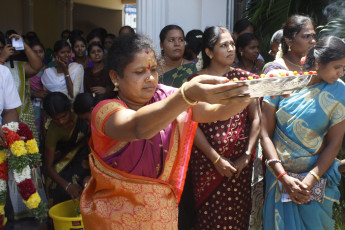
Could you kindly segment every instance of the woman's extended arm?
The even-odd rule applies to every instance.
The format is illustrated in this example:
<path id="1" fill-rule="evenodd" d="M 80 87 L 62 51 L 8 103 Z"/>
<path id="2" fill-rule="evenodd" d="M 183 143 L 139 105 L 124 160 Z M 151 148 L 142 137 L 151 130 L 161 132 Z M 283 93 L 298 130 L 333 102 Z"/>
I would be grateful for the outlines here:
<path id="1" fill-rule="evenodd" d="M 24 47 L 24 51 L 28 61 L 25 65 L 25 71 L 26 77 L 30 77 L 33 76 L 39 72 L 42 66 L 42 62 L 41 60 L 35 52 L 31 49 L 29 45 L 28 46 L 24 40 L 23 39 Z M 9 38 L 11 39 L 13 38 L 17 39 L 21 38 L 21 36 L 16 34 L 12 34 Z"/>
<path id="2" fill-rule="evenodd" d="M 275 116 L 276 108 L 264 102 L 262 107 L 261 134 L 261 145 L 262 145 L 265 158 L 269 160 L 271 159 L 275 159 L 279 160 L 279 158 L 274 145 L 272 141 L 275 127 L 276 125 L 276 120 Z M 309 202 L 310 196 L 310 192 L 307 185 L 301 182 L 298 179 L 285 175 L 280 178 L 282 184 L 290 196 L 293 202 L 300 204 L 300 203 L 304 203 Z M 275 175 L 277 176 L 286 171 L 285 170 L 281 163 L 272 162 L 269 166 L 273 170 Z"/>
<path id="3" fill-rule="evenodd" d="M 142 107 L 136 111 L 129 109 L 121 110 L 113 114 L 106 122 L 104 130 L 106 135 L 113 139 L 121 141 L 129 141 L 139 139 L 148 139 L 154 136 L 161 130 L 167 127 L 177 116 L 190 107 L 182 97 L 181 90 L 178 90 L 165 99 L 149 105 Z M 189 87 L 185 87 L 185 94 L 190 100 L 203 101 L 211 103 L 226 103 L 230 104 L 231 100 L 236 100 L 231 97 L 246 93 L 247 87 L 240 87 L 236 84 L 229 84 L 225 78 L 213 76 L 203 77 L 198 76 L 187 83 Z M 221 120 L 215 115 L 223 115 L 223 111 L 213 111 L 214 116 L 212 121 Z M 202 108 L 207 103 L 200 103 L 194 107 Z M 205 110 L 199 109 L 197 112 L 193 110 L 193 113 L 201 113 L 206 112 Z M 236 114 L 239 111 L 233 111 L 233 109 L 228 109 L 232 114 Z M 246 103 L 242 103 L 242 109 L 246 107 Z M 243 97 L 245 100 L 249 100 L 248 97 Z"/>
<path id="4" fill-rule="evenodd" d="M 313 169 L 311 170 L 317 175 L 320 177 L 327 171 L 332 164 L 334 160 L 338 154 L 342 145 L 342 143 L 345 131 L 345 120 L 335 125 L 330 128 L 326 137 L 326 145 L 324 149 L 320 152 L 320 155 Z M 309 173 L 304 179 L 303 182 L 309 187 L 307 188 L 312 188 L 317 181 L 317 179 L 313 175 Z"/>
<path id="5" fill-rule="evenodd" d="M 46 145 L 45 150 L 44 158 L 45 162 L 45 171 L 47 176 L 48 176 L 60 186 L 65 189 L 67 193 L 71 196 L 72 199 L 79 198 L 82 192 L 82 187 L 77 184 L 68 184 L 72 182 L 67 181 L 58 174 L 53 165 L 54 161 L 55 147 L 47 147 Z"/>

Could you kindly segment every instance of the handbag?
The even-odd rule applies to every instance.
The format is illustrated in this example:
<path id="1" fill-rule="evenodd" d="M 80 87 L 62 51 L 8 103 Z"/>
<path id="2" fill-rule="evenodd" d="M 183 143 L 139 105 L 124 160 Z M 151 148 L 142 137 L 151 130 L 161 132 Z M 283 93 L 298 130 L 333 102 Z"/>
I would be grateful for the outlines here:
<path id="1" fill-rule="evenodd" d="M 320 178 L 320 180 L 316 182 L 310 191 L 311 193 L 311 200 L 314 200 L 318 202 L 323 203 L 325 192 L 325 191 L 327 180 L 326 178 Z M 284 202 L 290 202 L 292 201 L 289 195 L 285 189 L 282 185 L 278 180 L 281 192 L 281 201 Z M 301 182 L 305 178 L 308 173 L 309 172 L 299 174 L 290 172 L 287 173 L 287 174 L 292 177 L 299 179 Z"/>

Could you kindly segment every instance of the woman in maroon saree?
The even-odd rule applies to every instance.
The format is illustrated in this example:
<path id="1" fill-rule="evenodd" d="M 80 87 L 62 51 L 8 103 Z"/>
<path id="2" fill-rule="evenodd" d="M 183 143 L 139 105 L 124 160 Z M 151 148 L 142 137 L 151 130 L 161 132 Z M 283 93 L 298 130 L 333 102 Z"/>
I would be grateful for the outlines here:
<path id="1" fill-rule="evenodd" d="M 194 190 L 194 196 L 196 204 L 197 218 L 196 229 L 248 229 L 250 212 L 251 212 L 251 196 L 252 154 L 256 144 L 259 133 L 259 120 L 256 101 L 254 101 L 246 108 L 239 113 L 227 120 L 208 123 L 200 123 L 199 128 L 196 133 L 189 167 L 192 173 L 192 177 Z M 235 52 L 234 43 L 229 32 L 224 27 L 211 27 L 205 30 L 203 38 L 204 42 L 203 56 L 204 68 L 199 74 L 213 74 L 223 76 L 229 79 L 245 77 L 252 74 L 246 71 L 240 69 L 228 68 L 233 63 L 235 56 Z"/>

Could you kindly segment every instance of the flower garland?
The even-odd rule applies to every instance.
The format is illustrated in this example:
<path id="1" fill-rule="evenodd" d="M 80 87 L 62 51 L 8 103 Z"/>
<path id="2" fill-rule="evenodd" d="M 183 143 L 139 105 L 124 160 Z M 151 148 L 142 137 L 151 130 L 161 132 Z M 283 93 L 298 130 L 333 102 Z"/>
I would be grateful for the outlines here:
<path id="1" fill-rule="evenodd" d="M 2 230 L 6 222 L 4 208 L 6 201 L 6 195 L 7 189 L 6 185 L 8 178 L 8 170 L 12 171 L 19 191 L 23 199 L 24 204 L 28 207 L 34 216 L 38 219 L 42 219 L 46 216 L 47 210 L 46 204 L 41 199 L 34 185 L 31 175 L 31 168 L 39 166 L 41 162 L 41 158 L 37 144 L 29 127 L 22 123 L 12 122 L 2 127 L 6 138 L 6 144 L 5 148 L 0 150 L 0 230 Z M 22 136 L 24 140 L 21 139 Z"/>

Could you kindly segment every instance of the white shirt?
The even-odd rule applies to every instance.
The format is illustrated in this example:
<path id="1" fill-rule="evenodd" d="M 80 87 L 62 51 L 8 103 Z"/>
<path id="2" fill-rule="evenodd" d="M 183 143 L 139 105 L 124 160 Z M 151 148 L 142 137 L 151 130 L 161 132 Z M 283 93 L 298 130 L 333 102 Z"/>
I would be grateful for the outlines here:
<path id="1" fill-rule="evenodd" d="M 51 92 L 61 92 L 70 97 L 68 93 L 65 77 L 66 76 L 62 73 L 57 73 L 57 69 L 55 68 L 56 67 L 46 68 L 43 74 L 41 79 L 42 83 L 47 90 Z M 75 62 L 71 62 L 68 67 L 69 71 L 70 77 L 73 84 L 73 98 L 80 93 L 84 92 L 84 85 L 83 81 L 84 77 L 84 69 L 82 65 Z"/>
<path id="2" fill-rule="evenodd" d="M 14 83 L 14 81 L 10 71 L 6 66 L 2 65 L 0 65 L 0 115 L 1 113 L 0 120 L 0 124 L 2 124 L 2 113 L 4 109 L 14 109 L 18 107 L 22 104 L 16 87 Z"/>

